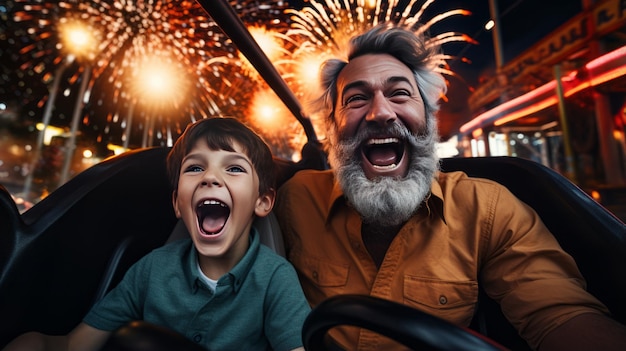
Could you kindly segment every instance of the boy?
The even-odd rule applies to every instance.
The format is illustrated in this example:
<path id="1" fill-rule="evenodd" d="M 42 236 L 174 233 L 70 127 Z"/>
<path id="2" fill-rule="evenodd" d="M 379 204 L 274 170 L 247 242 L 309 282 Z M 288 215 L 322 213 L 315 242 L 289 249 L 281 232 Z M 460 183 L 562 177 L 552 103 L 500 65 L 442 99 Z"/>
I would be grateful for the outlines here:
<path id="1" fill-rule="evenodd" d="M 167 171 L 173 188 L 172 200 L 175 213 L 185 224 L 191 238 L 180 240 L 156 249 L 133 265 L 119 284 L 91 309 L 81 324 L 65 336 L 49 336 L 38 333 L 27 333 L 13 341 L 5 350 L 97 350 L 105 343 L 111 332 L 134 320 L 141 320 L 169 328 L 208 348 L 216 350 L 302 350 L 301 329 L 310 308 L 305 299 L 294 269 L 287 261 L 260 244 L 258 235 L 252 225 L 255 216 L 263 217 L 271 212 L 275 199 L 273 158 L 270 150 L 260 137 L 234 118 L 209 118 L 191 124 L 176 142 L 167 158 Z"/>

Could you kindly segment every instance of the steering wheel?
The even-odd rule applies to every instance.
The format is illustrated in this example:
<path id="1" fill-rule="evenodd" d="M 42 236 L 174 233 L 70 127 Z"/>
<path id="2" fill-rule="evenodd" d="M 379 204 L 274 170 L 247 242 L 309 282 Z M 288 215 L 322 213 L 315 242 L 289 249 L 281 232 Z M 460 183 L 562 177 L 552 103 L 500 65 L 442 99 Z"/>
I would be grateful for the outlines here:
<path id="1" fill-rule="evenodd" d="M 167 328 L 142 321 L 133 321 L 116 330 L 112 334 L 99 351 L 170 351 L 174 350 L 179 351 L 206 351 L 206 349 L 183 336 L 183 335 Z"/>
<path id="2" fill-rule="evenodd" d="M 305 321 L 303 328 L 303 341 L 306 351 L 319 351 L 327 349 L 324 342 L 324 338 L 329 329 L 341 325 L 349 325 L 367 329 L 388 337 L 412 349 L 427 350 L 486 351 L 507 350 L 503 346 L 469 329 L 460 327 L 439 318 L 398 303 L 370 296 L 356 295 L 338 295 L 324 301 L 313 309 Z"/>

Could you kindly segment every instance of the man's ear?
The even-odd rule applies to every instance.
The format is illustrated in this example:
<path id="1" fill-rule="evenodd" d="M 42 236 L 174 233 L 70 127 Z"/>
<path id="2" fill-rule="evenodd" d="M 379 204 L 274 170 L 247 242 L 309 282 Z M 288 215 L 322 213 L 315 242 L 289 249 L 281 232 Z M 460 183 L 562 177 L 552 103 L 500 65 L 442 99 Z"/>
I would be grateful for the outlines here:
<path id="1" fill-rule="evenodd" d="M 177 190 L 174 190 L 172 193 L 172 201 L 173 207 L 176 217 L 177 218 L 181 218 L 181 214 L 177 204 Z"/>
<path id="2" fill-rule="evenodd" d="M 264 217 L 268 215 L 271 211 L 273 207 L 275 201 L 276 193 L 275 189 L 272 188 L 264 194 L 261 194 L 258 198 L 256 202 L 255 211 L 256 216 L 260 217 Z"/>

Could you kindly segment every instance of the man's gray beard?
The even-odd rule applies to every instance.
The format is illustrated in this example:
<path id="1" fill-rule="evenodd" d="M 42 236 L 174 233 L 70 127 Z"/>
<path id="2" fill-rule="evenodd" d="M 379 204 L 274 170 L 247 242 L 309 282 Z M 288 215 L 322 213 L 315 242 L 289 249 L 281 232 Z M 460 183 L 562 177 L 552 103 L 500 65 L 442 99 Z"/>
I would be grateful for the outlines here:
<path id="1" fill-rule="evenodd" d="M 398 225 L 407 221 L 418 209 L 430 192 L 434 175 L 439 167 L 439 160 L 435 149 L 438 138 L 436 123 L 432 122 L 427 125 L 426 133 L 418 136 L 413 135 L 404 127 L 395 124 L 392 133 L 409 142 L 410 146 L 406 157 L 410 157 L 409 172 L 405 178 L 381 177 L 371 180 L 366 177 L 361 164 L 359 147 L 368 136 L 368 131 L 360 131 L 356 137 L 346 141 L 340 141 L 333 127 L 329 137 L 331 144 L 329 152 L 329 161 L 348 200 L 361 216 L 365 223 L 387 226 Z"/>

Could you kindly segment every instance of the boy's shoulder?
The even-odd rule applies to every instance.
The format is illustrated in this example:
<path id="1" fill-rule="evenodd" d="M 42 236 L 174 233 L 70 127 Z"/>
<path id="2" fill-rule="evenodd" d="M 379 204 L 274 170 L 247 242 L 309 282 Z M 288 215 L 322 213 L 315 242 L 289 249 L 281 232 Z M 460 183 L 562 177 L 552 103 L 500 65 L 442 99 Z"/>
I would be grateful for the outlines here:
<path id="1" fill-rule="evenodd" d="M 264 244 L 260 244 L 259 251 L 256 260 L 259 261 L 264 261 L 277 264 L 289 263 L 286 258 L 282 256 Z"/>
<path id="2" fill-rule="evenodd" d="M 264 244 L 260 244 L 259 249 L 254 261 L 253 266 L 253 270 L 261 274 L 266 275 L 274 275 L 278 271 L 285 271 L 285 269 L 290 270 L 293 268 L 290 262 L 284 257 L 280 255 Z"/>
<path id="3" fill-rule="evenodd" d="M 169 263 L 172 257 L 182 257 L 188 253 L 192 246 L 192 242 L 190 238 L 184 238 L 178 240 L 172 241 L 154 249 L 143 257 L 144 260 L 148 259 L 154 262 L 160 262 L 164 261 Z"/>

